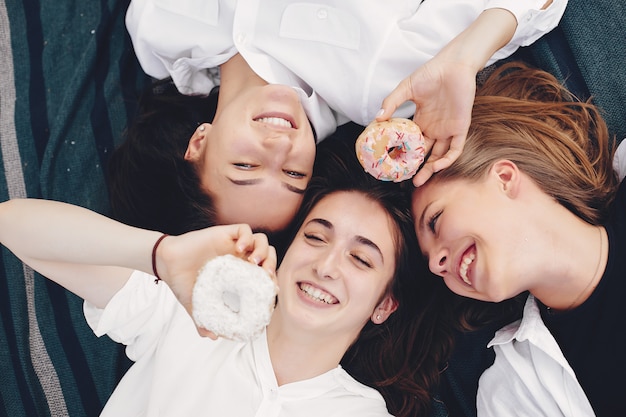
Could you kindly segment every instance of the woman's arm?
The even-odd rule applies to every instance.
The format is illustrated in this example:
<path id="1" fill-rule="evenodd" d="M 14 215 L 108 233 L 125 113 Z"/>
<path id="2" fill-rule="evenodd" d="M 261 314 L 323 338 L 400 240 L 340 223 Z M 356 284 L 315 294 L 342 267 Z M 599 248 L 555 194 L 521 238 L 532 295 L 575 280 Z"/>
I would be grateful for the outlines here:
<path id="1" fill-rule="evenodd" d="M 15 199 L 0 204 L 0 242 L 10 250 L 26 264 L 81 297 L 99 307 L 105 306 L 112 296 L 125 284 L 133 269 L 141 270 L 147 272 L 151 272 L 151 247 L 161 233 L 133 228 L 81 207 L 53 201 L 29 199 Z"/>
<path id="2" fill-rule="evenodd" d="M 401 82 L 382 103 L 383 112 L 376 120 L 387 120 L 400 105 L 409 100 L 416 104 L 414 119 L 424 132 L 427 148 L 432 150 L 430 156 L 413 180 L 415 186 L 421 185 L 434 173 L 450 165 L 460 154 L 463 148 L 471 117 L 471 113 L 476 87 L 476 74 L 483 68 L 492 54 L 510 41 L 518 24 L 513 14 L 503 9 L 487 9 L 472 24 L 449 43 L 434 57 Z"/>
<path id="3" fill-rule="evenodd" d="M 131 227 L 84 208 L 60 202 L 31 199 L 17 199 L 0 203 L 0 242 L 32 268 L 98 307 L 104 307 L 117 291 L 125 284 L 134 269 L 152 274 L 152 254 L 155 243 L 163 235 L 158 232 Z M 276 265 L 276 254 L 264 235 L 259 233 L 253 234 L 248 225 L 229 225 L 209 228 L 163 239 L 156 251 L 156 268 L 162 280 L 167 283 L 187 310 L 191 312 L 191 293 L 198 271 L 209 260 L 217 255 L 232 254 L 242 257 L 262 266 L 273 276 Z"/>
<path id="4" fill-rule="evenodd" d="M 495 7 L 484 10 L 473 23 L 445 46 L 439 53 L 401 82 L 382 103 L 382 113 L 377 117 L 378 121 L 389 119 L 396 109 L 406 101 L 413 101 L 416 105 L 414 119 L 423 130 L 431 155 L 412 181 L 416 187 L 421 185 L 434 173 L 449 166 L 460 154 L 464 145 L 471 118 L 471 111 L 475 94 L 477 73 L 493 60 L 497 50 L 505 54 L 498 58 L 504 57 L 513 52 L 519 45 L 527 45 L 556 26 L 564 11 L 567 0 L 548 0 L 544 3 L 538 2 L 537 7 L 541 6 L 541 10 L 533 10 L 529 3 L 506 0 L 494 0 L 490 4 Z M 524 16 L 521 28 L 516 18 Z M 515 11 L 510 11 L 503 7 L 513 7 Z M 506 52 L 501 51 L 504 46 L 509 46 Z M 501 3 L 503 8 L 496 6 Z"/>

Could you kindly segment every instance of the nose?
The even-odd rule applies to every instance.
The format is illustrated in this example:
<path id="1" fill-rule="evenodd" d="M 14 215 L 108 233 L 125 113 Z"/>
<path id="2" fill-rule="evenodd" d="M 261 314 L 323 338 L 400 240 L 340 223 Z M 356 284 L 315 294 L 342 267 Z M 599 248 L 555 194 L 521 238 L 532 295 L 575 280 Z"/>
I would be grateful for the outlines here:
<path id="1" fill-rule="evenodd" d="M 287 153 L 291 150 L 293 146 L 293 142 L 290 136 L 287 132 L 276 132 L 271 135 L 266 137 L 264 143 L 266 147 L 276 152 L 283 152 Z"/>
<path id="2" fill-rule="evenodd" d="M 293 143 L 287 133 L 277 133 L 265 138 L 263 145 L 266 151 L 271 157 L 274 164 L 278 167 L 282 166 L 287 160 L 293 148 Z"/>
<path id="3" fill-rule="evenodd" d="M 320 253 L 318 258 L 314 266 L 314 271 L 319 278 L 324 280 L 329 279 L 333 280 L 340 278 L 340 257 L 336 252 L 332 250 L 327 250 Z"/>
<path id="4" fill-rule="evenodd" d="M 448 271 L 449 255 L 448 251 L 444 248 L 440 247 L 430 251 L 428 257 L 429 268 L 433 273 L 437 275 L 442 276 Z"/>

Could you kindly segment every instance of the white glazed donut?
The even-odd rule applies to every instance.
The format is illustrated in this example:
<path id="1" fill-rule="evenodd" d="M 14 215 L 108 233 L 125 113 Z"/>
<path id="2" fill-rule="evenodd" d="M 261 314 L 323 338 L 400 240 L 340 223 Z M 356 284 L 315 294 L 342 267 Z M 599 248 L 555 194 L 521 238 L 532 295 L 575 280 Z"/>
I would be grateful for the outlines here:
<path id="1" fill-rule="evenodd" d="M 408 119 L 394 118 L 387 121 L 371 123 L 358 137 L 355 146 L 358 159 L 366 172 L 380 180 L 387 181 L 400 182 L 413 177 L 424 160 L 425 150 L 425 143 L 421 130 L 417 124 Z"/>
<path id="2" fill-rule="evenodd" d="M 225 338 L 238 341 L 248 341 L 257 337 L 269 322 L 275 305 L 276 287 L 269 275 L 265 270 L 258 266 L 231 255 L 217 256 L 206 263 L 200 271 L 193 289 L 192 298 L 192 315 L 197 325 Z"/>

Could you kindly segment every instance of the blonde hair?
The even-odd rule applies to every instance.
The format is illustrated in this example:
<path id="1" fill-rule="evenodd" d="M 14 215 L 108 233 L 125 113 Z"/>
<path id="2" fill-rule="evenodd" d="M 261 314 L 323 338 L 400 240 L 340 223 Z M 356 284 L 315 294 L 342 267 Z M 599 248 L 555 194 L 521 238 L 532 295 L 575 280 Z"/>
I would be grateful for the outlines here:
<path id="1" fill-rule="evenodd" d="M 480 180 L 497 160 L 507 159 L 515 163 L 520 170 L 532 178 L 541 189 L 582 219 L 592 224 L 598 224 L 603 221 L 619 184 L 612 166 L 614 140 L 610 139 L 607 127 L 598 110 L 592 103 L 579 101 L 551 75 L 543 71 L 530 68 L 520 63 L 509 63 L 496 70 L 478 89 L 472 115 L 472 120 L 464 150 L 459 158 L 449 167 L 436 174 L 430 181 L 441 182 L 457 179 Z"/>

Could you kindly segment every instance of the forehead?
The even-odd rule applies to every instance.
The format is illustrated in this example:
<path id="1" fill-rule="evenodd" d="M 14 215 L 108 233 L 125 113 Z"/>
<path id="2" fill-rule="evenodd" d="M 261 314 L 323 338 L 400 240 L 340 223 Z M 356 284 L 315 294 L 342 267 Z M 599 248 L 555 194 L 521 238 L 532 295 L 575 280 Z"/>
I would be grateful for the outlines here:
<path id="1" fill-rule="evenodd" d="M 312 209 L 305 219 L 305 224 L 312 219 L 321 218 L 330 222 L 337 233 L 352 235 L 364 236 L 380 245 L 390 246 L 393 251 L 396 229 L 390 216 L 380 203 L 358 192 L 336 192 L 322 198 Z"/>

